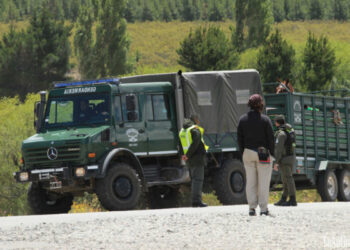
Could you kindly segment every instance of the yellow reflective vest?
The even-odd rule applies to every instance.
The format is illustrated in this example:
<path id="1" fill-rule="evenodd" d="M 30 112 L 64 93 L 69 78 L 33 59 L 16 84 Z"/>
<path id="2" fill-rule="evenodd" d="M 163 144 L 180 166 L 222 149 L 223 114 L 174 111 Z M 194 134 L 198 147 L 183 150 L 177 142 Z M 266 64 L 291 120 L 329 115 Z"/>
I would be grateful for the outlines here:
<path id="1" fill-rule="evenodd" d="M 201 140 L 204 146 L 206 151 L 207 151 L 209 147 L 206 145 L 203 138 L 204 130 L 203 128 L 197 125 L 194 125 L 186 129 L 182 128 L 179 134 L 180 139 L 182 147 L 183 147 L 184 154 L 186 154 L 189 148 L 192 143 L 192 139 L 191 130 L 194 128 L 196 128 L 200 130 L 201 136 Z"/>

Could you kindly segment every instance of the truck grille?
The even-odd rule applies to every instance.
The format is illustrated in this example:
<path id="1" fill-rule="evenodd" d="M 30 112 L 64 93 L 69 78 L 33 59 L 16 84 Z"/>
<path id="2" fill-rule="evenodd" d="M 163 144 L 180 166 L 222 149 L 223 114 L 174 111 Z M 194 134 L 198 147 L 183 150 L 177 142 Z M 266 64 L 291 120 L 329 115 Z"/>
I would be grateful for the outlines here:
<path id="1" fill-rule="evenodd" d="M 81 148 L 79 144 L 69 144 L 67 145 L 54 147 L 57 151 L 57 158 L 52 160 L 51 161 L 48 157 L 48 151 L 50 147 L 33 149 L 26 149 L 24 152 L 24 156 L 25 164 L 27 165 L 46 166 L 59 163 L 66 163 L 71 162 L 78 161 L 80 156 Z"/>

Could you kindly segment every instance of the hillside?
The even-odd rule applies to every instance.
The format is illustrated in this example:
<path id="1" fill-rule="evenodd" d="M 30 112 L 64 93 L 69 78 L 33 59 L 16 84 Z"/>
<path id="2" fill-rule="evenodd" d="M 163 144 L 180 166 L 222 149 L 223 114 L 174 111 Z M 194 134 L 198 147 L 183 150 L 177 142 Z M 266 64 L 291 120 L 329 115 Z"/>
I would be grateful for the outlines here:
<path id="1" fill-rule="evenodd" d="M 192 29 L 193 30 L 202 25 L 218 25 L 226 31 L 228 38 L 230 34 L 229 27 L 236 24 L 230 21 L 213 23 L 203 22 L 198 21 L 194 22 L 184 22 L 175 21 L 171 22 L 139 22 L 128 24 L 128 33 L 131 39 L 130 55 L 135 61 L 136 55 L 140 59 L 135 65 L 135 70 L 131 74 L 155 73 L 172 72 L 176 71 L 182 67 L 177 62 L 178 57 L 176 51 L 182 41 Z M 287 21 L 273 25 L 280 30 L 284 38 L 293 46 L 297 53 L 299 59 L 305 45 L 307 36 L 309 31 L 313 32 L 316 36 L 325 35 L 329 38 L 331 45 L 335 50 L 337 58 L 340 62 L 337 75 L 341 75 L 346 79 L 350 79 L 350 42 L 350 22 L 320 21 L 294 22 Z M 257 49 L 249 49 L 241 57 L 239 68 L 255 68 Z M 9 30 L 9 24 L 0 23 L 0 36 Z M 19 22 L 15 24 L 17 29 L 21 29 L 27 26 L 27 22 Z M 75 63 L 74 55 L 72 55 L 71 62 Z M 73 28 L 72 34 L 75 33 Z"/>
<path id="2" fill-rule="evenodd" d="M 150 73 L 175 71 L 182 67 L 177 64 L 177 56 L 176 49 L 179 47 L 180 43 L 190 31 L 201 25 L 220 25 L 226 32 L 229 37 L 229 26 L 235 24 L 231 22 L 210 23 L 200 22 L 172 22 L 168 23 L 162 22 L 148 22 L 140 23 L 128 24 L 128 32 L 132 40 L 131 48 L 131 52 L 134 56 L 137 50 L 141 55 L 141 59 L 137 65 L 139 68 L 133 73 Z M 293 46 L 297 53 L 297 58 L 299 58 L 305 45 L 307 36 L 309 31 L 313 32 L 316 36 L 325 35 L 329 38 L 331 45 L 335 50 L 337 58 L 340 62 L 339 70 L 343 71 L 337 73 L 346 74 L 346 79 L 350 79 L 350 60 L 349 56 L 350 52 L 350 22 L 341 23 L 332 21 L 310 21 L 308 22 L 283 22 L 275 25 L 281 32 L 284 38 Z M 252 49 L 245 52 L 242 56 L 239 68 L 255 68 L 257 49 Z"/>

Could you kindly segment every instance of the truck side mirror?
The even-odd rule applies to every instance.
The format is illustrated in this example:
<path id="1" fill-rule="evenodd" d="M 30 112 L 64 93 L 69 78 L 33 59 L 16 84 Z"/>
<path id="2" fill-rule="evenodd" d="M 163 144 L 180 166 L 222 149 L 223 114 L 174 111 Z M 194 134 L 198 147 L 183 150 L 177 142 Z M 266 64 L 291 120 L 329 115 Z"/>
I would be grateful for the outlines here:
<path id="1" fill-rule="evenodd" d="M 36 118 L 40 117 L 39 116 L 40 111 L 40 107 L 41 103 L 38 101 L 39 102 L 35 102 L 34 109 L 34 113 Z"/>

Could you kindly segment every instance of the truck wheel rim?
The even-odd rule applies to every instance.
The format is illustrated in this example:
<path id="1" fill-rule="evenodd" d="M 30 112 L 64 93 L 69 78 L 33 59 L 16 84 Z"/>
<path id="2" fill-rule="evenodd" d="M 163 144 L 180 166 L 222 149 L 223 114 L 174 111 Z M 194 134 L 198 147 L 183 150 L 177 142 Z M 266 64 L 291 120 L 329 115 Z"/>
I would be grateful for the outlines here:
<path id="1" fill-rule="evenodd" d="M 131 195 L 132 191 L 132 184 L 129 178 L 123 176 L 119 176 L 121 177 L 116 178 L 114 182 L 114 191 L 117 197 L 124 199 L 128 198 Z"/>
<path id="2" fill-rule="evenodd" d="M 333 197 L 335 196 L 336 189 L 335 185 L 335 181 L 333 177 L 331 176 L 329 176 L 327 182 L 327 189 L 330 196 Z"/>
<path id="3" fill-rule="evenodd" d="M 243 175 L 239 172 L 233 172 L 231 175 L 230 181 L 231 187 L 233 191 L 233 192 L 238 193 L 242 192 L 244 188 L 244 179 Z"/>
<path id="4" fill-rule="evenodd" d="M 343 188 L 345 196 L 348 197 L 350 196 L 350 177 L 349 175 L 345 175 L 347 176 L 344 176 L 343 183 Z"/>

